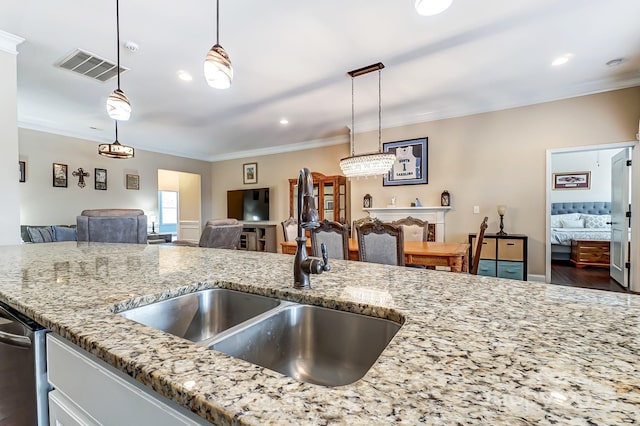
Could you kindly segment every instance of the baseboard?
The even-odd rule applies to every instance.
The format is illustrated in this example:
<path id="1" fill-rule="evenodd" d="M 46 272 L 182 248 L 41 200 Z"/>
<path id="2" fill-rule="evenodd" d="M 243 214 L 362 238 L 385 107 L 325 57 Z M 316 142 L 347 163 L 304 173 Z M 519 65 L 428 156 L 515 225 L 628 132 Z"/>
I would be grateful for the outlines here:
<path id="1" fill-rule="evenodd" d="M 527 279 L 528 281 L 545 282 L 546 282 L 545 276 L 544 275 L 540 275 L 528 274 Z"/>

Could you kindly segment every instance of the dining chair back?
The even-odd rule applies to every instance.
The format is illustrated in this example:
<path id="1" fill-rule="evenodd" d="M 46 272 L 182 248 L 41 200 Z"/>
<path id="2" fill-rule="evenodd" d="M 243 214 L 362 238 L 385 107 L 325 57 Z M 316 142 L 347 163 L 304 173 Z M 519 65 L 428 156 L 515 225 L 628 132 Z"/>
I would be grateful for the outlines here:
<path id="1" fill-rule="evenodd" d="M 373 219 L 372 221 L 356 226 L 356 230 L 358 241 L 358 248 L 360 260 L 364 262 L 380 263 L 392 265 L 404 266 L 404 245 L 403 230 L 401 226 L 382 222 L 378 219 Z"/>
<path id="2" fill-rule="evenodd" d="M 425 221 L 409 216 L 408 217 L 399 219 L 392 222 L 392 224 L 402 226 L 405 241 L 413 241 L 424 242 L 428 241 L 428 221 Z"/>
<path id="3" fill-rule="evenodd" d="M 295 241 L 297 234 L 297 221 L 294 217 L 290 217 L 281 223 L 283 230 L 284 241 Z"/>
<path id="4" fill-rule="evenodd" d="M 480 226 L 480 230 L 477 236 L 476 241 L 476 246 L 471 269 L 470 270 L 470 274 L 478 275 L 477 274 L 482 248 L 484 235 L 488 225 L 487 226 L 488 217 L 484 217 L 484 218 Z"/>
<path id="5" fill-rule="evenodd" d="M 329 258 L 336 259 L 341 259 L 348 260 L 349 256 L 348 244 L 349 234 L 349 230 L 348 225 L 333 221 L 326 220 L 320 221 L 320 226 L 311 230 L 311 237 L 312 255 L 316 257 L 321 257 L 321 245 L 323 242 L 326 246 Z"/>

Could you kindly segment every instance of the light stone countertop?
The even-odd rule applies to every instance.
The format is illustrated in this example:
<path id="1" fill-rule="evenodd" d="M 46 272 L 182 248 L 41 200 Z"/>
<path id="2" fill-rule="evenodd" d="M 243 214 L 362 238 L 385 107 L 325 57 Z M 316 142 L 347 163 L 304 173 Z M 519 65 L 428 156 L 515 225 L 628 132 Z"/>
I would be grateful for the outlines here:
<path id="1" fill-rule="evenodd" d="M 223 424 L 380 424 L 396 423 L 524 425 L 533 424 L 611 425 L 637 423 L 640 416 L 640 296 L 425 270 L 334 260 L 331 272 L 311 277 L 313 290 L 300 291 L 292 289 L 292 256 L 276 254 L 157 245 L 129 245 L 68 242 L 0 247 L 0 299 L 154 390 L 212 422 Z M 208 287 L 223 287 L 392 319 L 406 322 L 363 379 L 350 385 L 333 388 L 307 384 L 114 315 L 113 311 Z"/>

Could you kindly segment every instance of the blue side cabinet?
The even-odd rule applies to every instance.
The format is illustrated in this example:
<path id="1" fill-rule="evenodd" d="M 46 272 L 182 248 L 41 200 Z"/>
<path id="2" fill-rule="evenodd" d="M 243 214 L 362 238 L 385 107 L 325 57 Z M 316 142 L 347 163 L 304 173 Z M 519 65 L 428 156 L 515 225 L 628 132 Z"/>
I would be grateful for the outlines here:
<path id="1" fill-rule="evenodd" d="M 527 280 L 528 236 L 517 234 L 507 235 L 485 234 L 483 240 L 483 245 L 480 257 L 478 271 L 478 275 L 482 275 L 520 280 Z M 475 253 L 475 242 L 477 234 L 469 234 L 470 251 L 469 254 L 469 264 L 473 264 L 473 257 Z"/>

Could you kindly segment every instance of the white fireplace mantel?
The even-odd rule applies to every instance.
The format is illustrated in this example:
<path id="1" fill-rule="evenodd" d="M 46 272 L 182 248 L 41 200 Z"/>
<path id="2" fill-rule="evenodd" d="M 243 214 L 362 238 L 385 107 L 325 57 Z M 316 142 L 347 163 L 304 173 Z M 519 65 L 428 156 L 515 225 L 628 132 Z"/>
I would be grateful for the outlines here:
<path id="1" fill-rule="evenodd" d="M 435 224 L 436 241 L 444 241 L 445 233 L 445 215 L 452 207 L 439 207 L 398 207 L 376 208 L 364 208 L 363 210 L 368 212 L 370 216 L 388 222 L 403 218 L 410 216 L 431 223 Z"/>

